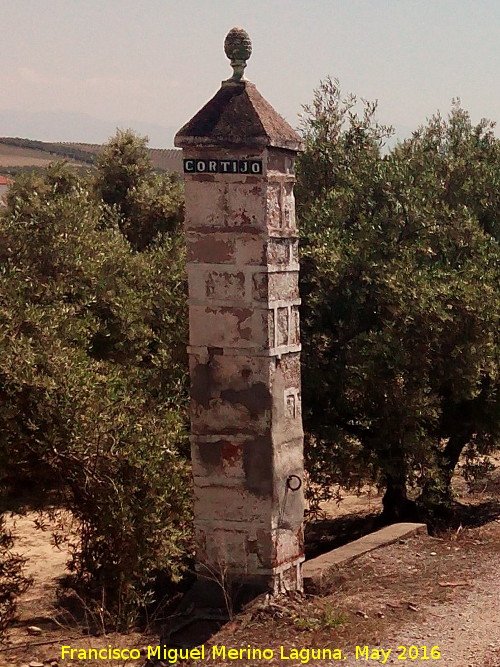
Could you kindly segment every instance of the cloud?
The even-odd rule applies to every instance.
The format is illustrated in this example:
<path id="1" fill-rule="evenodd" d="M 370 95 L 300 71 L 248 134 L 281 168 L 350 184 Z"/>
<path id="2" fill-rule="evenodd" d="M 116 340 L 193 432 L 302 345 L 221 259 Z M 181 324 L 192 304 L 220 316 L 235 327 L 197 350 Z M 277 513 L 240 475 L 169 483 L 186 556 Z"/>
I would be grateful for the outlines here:
<path id="1" fill-rule="evenodd" d="M 32 68 L 24 67 L 20 67 L 17 71 L 18 75 L 21 80 L 34 85 L 43 86 L 52 85 L 55 83 L 61 83 L 61 78 L 52 76 L 48 76 L 45 74 Z"/>

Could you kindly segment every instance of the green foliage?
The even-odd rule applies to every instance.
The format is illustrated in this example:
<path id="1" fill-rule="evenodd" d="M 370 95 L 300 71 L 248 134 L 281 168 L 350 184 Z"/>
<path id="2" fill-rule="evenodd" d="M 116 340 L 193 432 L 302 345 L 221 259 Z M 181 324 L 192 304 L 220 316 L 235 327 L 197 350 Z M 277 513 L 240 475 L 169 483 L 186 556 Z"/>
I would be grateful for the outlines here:
<path id="1" fill-rule="evenodd" d="M 298 161 L 297 205 L 302 235 L 301 265 L 304 422 L 311 497 L 317 499 L 332 493 L 332 483 L 354 488 L 370 481 L 386 488 L 385 509 L 395 518 L 409 510 L 408 487 L 418 487 L 425 506 L 441 506 L 450 500 L 451 477 L 462 452 L 466 455 L 468 476 L 499 443 L 499 294 L 500 144 L 486 120 L 473 127 L 468 114 L 455 103 L 447 120 L 438 115 L 387 154 L 381 151 L 392 130 L 375 121 L 376 105 L 352 97 L 342 98 L 337 82 L 326 80 L 305 112 L 303 127 L 306 149 Z M 150 600 L 158 573 L 174 581 L 182 575 L 191 549 L 188 471 L 185 253 L 180 227 L 183 214 L 182 189 L 175 177 L 153 173 L 144 138 L 120 131 L 99 157 L 95 173 L 77 174 L 57 163 L 44 173 L 21 174 L 8 194 L 6 211 L 0 215 L 0 481 L 30 483 L 41 493 L 49 489 L 76 518 L 76 532 L 69 537 L 72 570 L 79 590 L 115 614 L 117 625 L 130 626 L 139 609 Z M 0 579 L 0 615 L 11 617 L 13 597 L 22 589 L 21 562 L 10 557 L 11 538 L 4 530 L 0 543 L 0 564 L 7 563 L 5 585 Z M 337 624 L 337 615 L 314 619 L 313 628 Z"/>
<path id="2" fill-rule="evenodd" d="M 374 121 L 375 106 L 365 103 L 357 114 L 354 97 L 343 102 L 337 85 L 329 80 L 323 84 L 305 118 L 306 153 L 299 160 L 297 196 L 302 228 L 303 372 L 308 468 L 321 493 L 333 482 L 353 487 L 369 480 L 386 487 L 386 510 L 395 516 L 408 510 L 407 485 L 418 484 L 424 491 L 425 501 L 440 503 L 449 499 L 451 475 L 464 446 L 480 454 L 498 445 L 498 376 L 499 266 L 498 241 L 494 236 L 500 214 L 496 185 L 500 168 L 499 145 L 486 121 L 473 128 L 466 113 L 455 105 L 447 122 L 438 117 L 384 157 L 380 145 L 389 132 Z"/>
<path id="3" fill-rule="evenodd" d="M 175 175 L 160 175 L 153 172 L 150 158 L 146 148 L 147 138 L 136 136 L 131 130 L 118 132 L 99 156 L 97 162 L 97 191 L 102 200 L 117 212 L 120 228 L 135 249 L 141 251 L 148 247 L 160 236 L 178 231 L 183 218 L 183 195 L 181 185 Z"/>
<path id="4" fill-rule="evenodd" d="M 345 624 L 348 620 L 348 616 L 328 606 L 316 614 L 311 616 L 297 615 L 293 616 L 293 623 L 298 630 L 309 631 L 309 632 L 333 629 Z"/>
<path id="5" fill-rule="evenodd" d="M 71 567 L 76 578 L 76 587 L 87 597 L 103 602 L 120 627 L 127 627 L 151 596 L 157 574 L 175 581 L 181 576 L 190 553 L 190 521 L 191 503 L 188 480 L 187 447 L 186 316 L 184 262 L 184 247 L 179 233 L 164 235 L 143 252 L 137 253 L 120 230 L 119 219 L 98 196 L 92 175 L 82 178 L 60 164 L 52 166 L 44 175 L 24 175 L 9 190 L 7 211 L 0 219 L 0 419 L 2 435 L 0 454 L 2 475 L 6 483 L 22 479 L 39 490 L 50 489 L 76 519 L 76 533 L 71 540 Z M 167 198 L 171 181 L 157 182 Z M 151 174 L 145 169 L 140 176 L 149 181 Z M 138 204 L 137 215 L 149 215 Z M 140 178 L 134 186 L 142 189 Z"/>

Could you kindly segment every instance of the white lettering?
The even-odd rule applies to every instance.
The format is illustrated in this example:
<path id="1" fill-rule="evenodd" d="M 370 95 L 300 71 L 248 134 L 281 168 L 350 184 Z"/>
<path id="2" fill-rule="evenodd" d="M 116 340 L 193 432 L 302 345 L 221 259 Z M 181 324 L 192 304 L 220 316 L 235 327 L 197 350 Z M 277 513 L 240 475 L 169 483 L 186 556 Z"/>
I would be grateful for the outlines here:
<path id="1" fill-rule="evenodd" d="M 260 174 L 261 172 L 261 162 L 256 161 L 252 161 L 251 164 L 251 169 L 252 173 L 256 174 Z"/>
<path id="2" fill-rule="evenodd" d="M 216 173 L 235 174 L 239 173 L 244 174 L 263 174 L 262 160 L 243 160 L 233 159 L 219 160 L 212 158 L 208 159 L 194 159 L 188 158 L 183 160 L 185 173 Z"/>

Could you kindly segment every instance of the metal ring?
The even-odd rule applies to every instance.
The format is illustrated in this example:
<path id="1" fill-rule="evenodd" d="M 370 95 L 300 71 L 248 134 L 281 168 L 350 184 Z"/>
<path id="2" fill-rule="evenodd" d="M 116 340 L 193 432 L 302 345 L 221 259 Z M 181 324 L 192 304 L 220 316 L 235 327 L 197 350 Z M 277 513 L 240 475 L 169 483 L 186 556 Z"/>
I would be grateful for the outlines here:
<path id="1" fill-rule="evenodd" d="M 302 481 L 300 477 L 294 474 L 289 476 L 288 477 L 286 483 L 287 487 L 292 491 L 297 491 L 301 488 L 302 484 Z"/>

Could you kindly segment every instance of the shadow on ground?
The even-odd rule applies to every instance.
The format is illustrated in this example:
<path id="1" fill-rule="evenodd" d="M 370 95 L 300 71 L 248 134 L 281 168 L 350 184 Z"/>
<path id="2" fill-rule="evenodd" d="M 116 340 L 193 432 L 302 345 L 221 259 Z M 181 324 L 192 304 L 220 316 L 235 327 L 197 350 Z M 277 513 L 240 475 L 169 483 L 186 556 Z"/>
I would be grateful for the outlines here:
<path id="1" fill-rule="evenodd" d="M 307 522 L 305 530 L 305 549 L 306 561 L 353 541 L 382 527 L 384 523 L 379 513 L 359 514 L 343 516 L 332 519 L 323 519 Z"/>
<path id="2" fill-rule="evenodd" d="M 382 513 L 359 514 L 343 516 L 332 519 L 328 518 L 310 521 L 306 524 L 305 535 L 305 553 L 308 560 L 344 545 L 379 529 L 388 523 Z M 211 612 L 207 609 L 197 609 L 193 608 L 174 618 L 170 628 L 166 628 L 162 638 L 163 643 L 170 647 L 188 648 L 199 645 L 210 639 L 233 615 L 220 608 Z M 427 521 L 432 521 L 429 532 L 434 533 L 455 530 L 460 526 L 464 528 L 477 528 L 500 517 L 500 501 L 488 501 L 473 505 L 454 503 L 450 509 L 448 517 L 440 517 L 439 520 L 429 516 Z"/>
<path id="3" fill-rule="evenodd" d="M 447 515 L 441 516 L 430 516 L 428 519 L 430 534 L 435 534 L 439 532 L 445 532 L 449 530 L 455 530 L 460 527 L 467 528 L 477 528 L 497 519 L 500 518 L 500 500 L 490 500 L 477 504 L 469 505 L 456 502 L 449 509 Z"/>
<path id="4" fill-rule="evenodd" d="M 173 648 L 188 648 L 198 646 L 207 641 L 220 630 L 222 626 L 232 618 L 233 614 L 241 608 L 241 604 L 236 604 L 235 609 L 229 610 L 219 606 L 215 609 L 209 609 L 206 600 L 201 605 L 197 604 L 192 590 L 181 603 L 178 612 L 163 629 L 161 640 L 161 644 Z M 306 524 L 305 539 L 306 560 L 312 558 L 350 542 L 379 528 L 384 524 L 379 513 L 367 514 L 360 514 L 345 516 L 334 519 L 315 520 Z M 251 602 L 246 596 L 244 602 Z"/>

